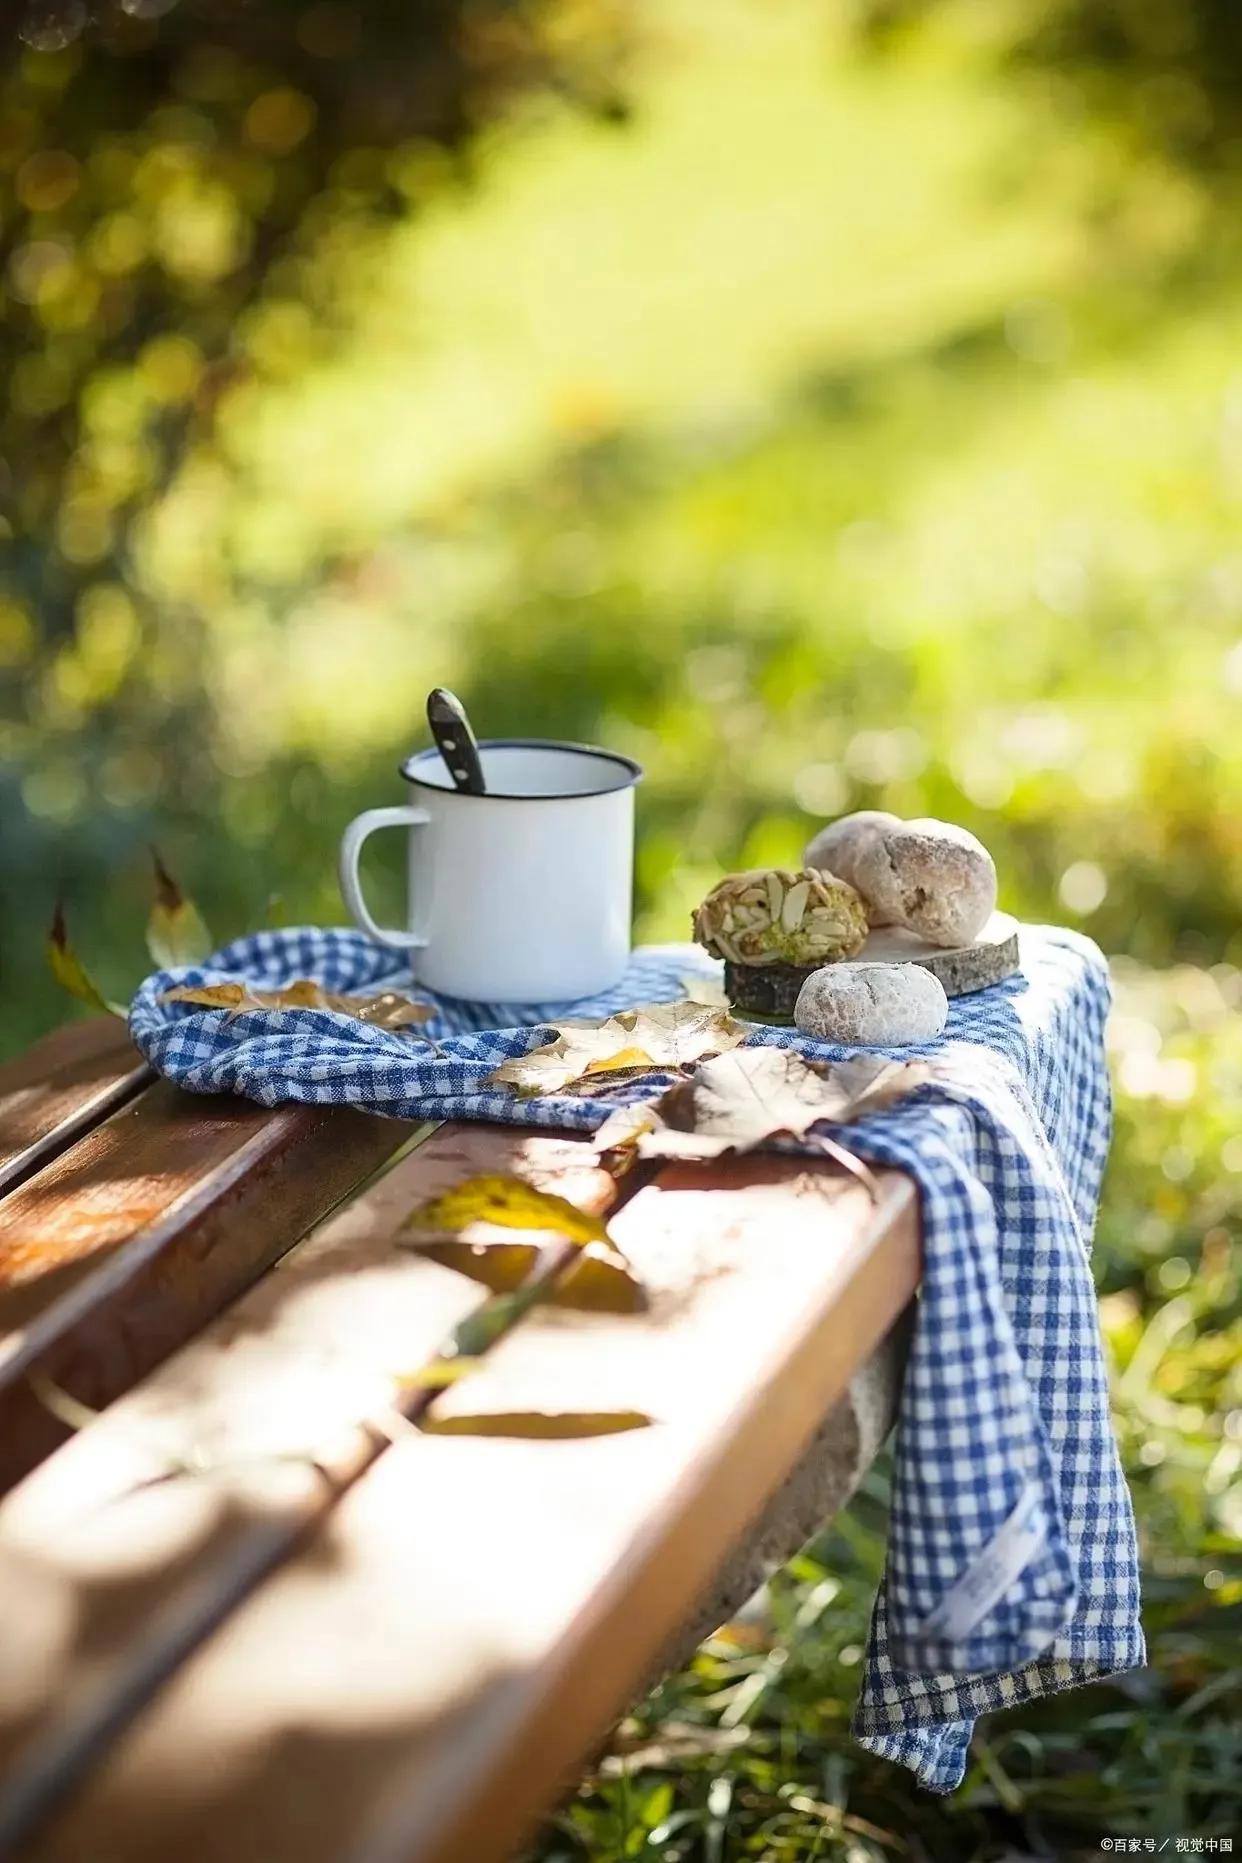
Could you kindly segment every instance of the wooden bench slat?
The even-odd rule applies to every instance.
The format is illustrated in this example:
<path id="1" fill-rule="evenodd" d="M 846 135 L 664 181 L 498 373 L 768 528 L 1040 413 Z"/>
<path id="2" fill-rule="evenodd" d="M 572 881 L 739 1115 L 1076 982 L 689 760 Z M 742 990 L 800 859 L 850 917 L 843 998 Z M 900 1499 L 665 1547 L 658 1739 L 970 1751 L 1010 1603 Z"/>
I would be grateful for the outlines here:
<path id="1" fill-rule="evenodd" d="M 339 1107 L 261 1107 L 232 1097 L 194 1096 L 158 1080 L 0 1201 L 0 1493 L 17 1481 L 65 1437 L 66 1429 L 32 1393 L 30 1375 L 49 1377 L 87 1405 L 103 1407 L 189 1337 L 409 1138 L 414 1126 Z"/>
<path id="2" fill-rule="evenodd" d="M 0 1856 L 29 1807 L 137 1709 L 143 1696 L 263 1569 L 280 1558 L 383 1446 L 356 1421 L 390 1401 L 393 1373 L 422 1362 L 482 1294 L 473 1283 L 392 1247 L 392 1232 L 411 1205 L 472 1173 L 516 1166 L 592 1207 L 603 1207 L 615 1188 L 584 1140 L 487 1127 L 441 1128 L 328 1221 L 184 1350 L 70 1441 L 0 1503 Z M 226 1465 L 215 1475 L 160 1481 L 172 1458 L 194 1452 Z"/>
<path id="3" fill-rule="evenodd" d="M 876 1211 L 856 1185 L 817 1166 L 770 1158 L 668 1170 L 619 1214 L 612 1228 L 656 1294 L 650 1314 L 633 1318 L 537 1311 L 445 1403 L 456 1409 L 639 1406 L 663 1419 L 655 1429 L 609 1438 L 554 1443 L 420 1436 L 387 1451 L 341 1500 L 300 1554 L 256 1592 L 178 1673 L 29 1852 L 42 1863 L 76 1863 L 91 1842 L 114 1863 L 226 1863 L 241 1831 L 264 1863 L 483 1863 L 502 1858 L 630 1697 L 665 1642 L 915 1288 L 918 1272 L 917 1202 L 909 1181 L 889 1174 Z M 425 1262 L 386 1272 L 367 1259 L 353 1325 L 367 1312 L 386 1343 L 396 1314 L 447 1298 L 455 1278 Z M 270 1309 L 273 1326 L 288 1328 L 299 1305 L 288 1282 Z"/>
<path id="4" fill-rule="evenodd" d="M 0 1066 L 0 1197 L 138 1091 L 152 1074 L 133 1046 L 124 1024 L 113 1017 L 97 1017 L 68 1024 L 50 1033 L 22 1055 Z"/>

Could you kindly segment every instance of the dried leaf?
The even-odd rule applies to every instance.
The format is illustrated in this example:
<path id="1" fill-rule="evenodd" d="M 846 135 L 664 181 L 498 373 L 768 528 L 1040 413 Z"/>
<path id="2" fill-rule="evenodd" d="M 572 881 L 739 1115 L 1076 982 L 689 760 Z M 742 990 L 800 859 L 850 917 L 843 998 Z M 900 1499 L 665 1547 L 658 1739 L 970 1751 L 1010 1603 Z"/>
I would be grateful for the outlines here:
<path id="1" fill-rule="evenodd" d="M 710 1159 L 730 1151 L 742 1153 L 781 1135 L 800 1136 L 821 1120 L 844 1124 L 883 1109 L 931 1077 L 925 1065 L 864 1061 L 811 1064 L 789 1049 L 761 1045 L 732 1051 L 702 1063 L 688 1081 L 678 1083 L 646 1106 L 618 1108 L 595 1136 L 601 1149 L 630 1144 L 644 1157 Z M 820 1141 L 855 1168 L 859 1162 L 833 1140 Z"/>
<path id="2" fill-rule="evenodd" d="M 231 1017 L 248 1009 L 263 1007 L 257 995 L 238 983 L 226 983 L 209 986 L 179 986 L 161 993 L 160 1002 L 182 1002 L 195 1007 L 227 1010 Z"/>
<path id="3" fill-rule="evenodd" d="M 665 1096 L 661 1095 L 648 1101 L 618 1106 L 597 1130 L 594 1136 L 598 1151 L 602 1154 L 636 1148 L 641 1137 L 652 1132 L 664 1124 L 658 1110 Z"/>
<path id="4" fill-rule="evenodd" d="M 421 1024 L 436 1013 L 431 1005 L 413 1001 L 400 993 L 390 991 L 367 997 L 344 995 L 329 990 L 309 979 L 299 979 L 281 989 L 259 989 L 236 982 L 179 986 L 161 993 L 160 1002 L 182 1002 L 196 1007 L 226 1010 L 229 1020 L 243 1013 L 266 1011 L 316 1010 L 341 1014 L 375 1027 L 393 1031 Z"/>
<path id="5" fill-rule="evenodd" d="M 164 864 L 157 848 L 152 846 L 155 883 L 155 899 L 146 929 L 146 943 L 153 962 L 161 969 L 201 962 L 215 949 L 213 939 L 196 906 L 183 892 Z"/>
<path id="6" fill-rule="evenodd" d="M 68 939 L 62 903 L 57 900 L 49 933 L 48 952 L 49 964 L 55 978 L 68 993 L 92 1008 L 125 1019 L 127 1012 L 125 1008 L 106 999 L 85 968 Z"/>
<path id="7" fill-rule="evenodd" d="M 590 1412 L 548 1412 L 500 1411 L 487 1413 L 438 1415 L 431 1413 L 419 1419 L 418 1426 L 425 1434 L 552 1440 L 562 1440 L 601 1436 L 627 1432 L 652 1426 L 653 1419 L 644 1412 L 633 1410 Z"/>
<path id="8" fill-rule="evenodd" d="M 348 996 L 326 993 L 324 1006 L 372 1026 L 391 1031 L 417 1026 L 433 1018 L 436 1012 L 433 1005 L 413 1000 L 399 992 L 388 991 L 365 997 Z"/>
<path id="9" fill-rule="evenodd" d="M 557 1025 L 554 1038 L 528 1055 L 507 1061 L 489 1077 L 489 1084 L 509 1085 L 526 1094 L 552 1094 L 594 1072 L 640 1065 L 644 1056 L 652 1068 L 679 1066 L 731 1049 L 745 1039 L 750 1030 L 718 1008 L 690 1001 L 639 1006 L 600 1021 L 569 1020 Z"/>
<path id="10" fill-rule="evenodd" d="M 596 1241 L 582 1247 L 580 1258 L 544 1297 L 547 1304 L 585 1311 L 619 1313 L 643 1312 L 646 1305 L 646 1294 L 623 1257 L 616 1250 Z M 518 1287 L 532 1271 L 541 1251 L 532 1243 L 475 1244 L 456 1239 L 413 1244 L 419 1253 L 478 1282 L 495 1292 L 508 1292 Z"/>
<path id="11" fill-rule="evenodd" d="M 406 1218 L 401 1229 L 456 1235 L 477 1221 L 504 1227 L 549 1232 L 578 1243 L 609 1242 L 603 1220 L 553 1193 L 543 1191 L 523 1179 L 511 1175 L 491 1174 L 470 1178 L 414 1209 Z"/>

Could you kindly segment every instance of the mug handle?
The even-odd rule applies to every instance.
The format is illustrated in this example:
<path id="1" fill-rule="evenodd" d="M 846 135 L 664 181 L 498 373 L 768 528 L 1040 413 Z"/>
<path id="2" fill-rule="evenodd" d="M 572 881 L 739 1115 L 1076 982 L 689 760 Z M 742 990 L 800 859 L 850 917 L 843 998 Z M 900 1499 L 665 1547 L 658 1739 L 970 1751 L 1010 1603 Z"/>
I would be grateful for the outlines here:
<path id="1" fill-rule="evenodd" d="M 340 846 L 338 866 L 339 883 L 344 902 L 355 923 L 370 937 L 383 945 L 400 949 L 426 948 L 428 941 L 424 936 L 408 931 L 381 928 L 373 920 L 362 896 L 359 863 L 363 843 L 376 830 L 386 827 L 410 827 L 426 824 L 431 818 L 426 810 L 406 805 L 373 808 L 360 814 L 346 828 Z"/>

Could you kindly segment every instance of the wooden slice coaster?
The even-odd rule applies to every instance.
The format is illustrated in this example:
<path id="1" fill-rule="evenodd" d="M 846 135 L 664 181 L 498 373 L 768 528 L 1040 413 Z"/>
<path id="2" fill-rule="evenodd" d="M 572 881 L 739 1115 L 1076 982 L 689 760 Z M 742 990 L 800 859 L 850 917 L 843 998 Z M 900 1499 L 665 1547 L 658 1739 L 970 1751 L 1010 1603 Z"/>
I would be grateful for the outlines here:
<path id="1" fill-rule="evenodd" d="M 976 940 L 967 946 L 950 949 L 934 946 L 898 926 L 873 929 L 855 961 L 904 963 L 914 962 L 936 974 L 949 998 L 967 995 L 1007 979 L 1020 969 L 1019 924 L 1011 915 L 998 912 L 993 914 Z"/>

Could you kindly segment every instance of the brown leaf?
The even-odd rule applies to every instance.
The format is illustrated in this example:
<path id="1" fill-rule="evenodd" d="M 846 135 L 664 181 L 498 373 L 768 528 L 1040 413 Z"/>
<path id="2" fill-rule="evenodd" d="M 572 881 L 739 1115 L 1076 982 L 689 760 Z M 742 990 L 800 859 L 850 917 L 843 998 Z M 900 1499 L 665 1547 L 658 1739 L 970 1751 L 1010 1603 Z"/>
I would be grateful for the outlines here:
<path id="1" fill-rule="evenodd" d="M 230 1019 L 247 1012 L 312 1010 L 331 1011 L 385 1030 L 399 1030 L 428 1021 L 435 1013 L 431 1005 L 414 1001 L 395 991 L 364 997 L 335 993 L 308 979 L 299 979 L 281 989 L 259 989 L 236 982 L 180 986 L 161 993 L 160 1002 L 183 1002 L 197 1007 L 226 1010 Z"/>
<path id="2" fill-rule="evenodd" d="M 778 1136 L 801 1136 L 820 1120 L 848 1123 L 888 1106 L 931 1076 L 924 1065 L 863 1061 L 812 1065 L 790 1049 L 761 1045 L 734 1050 L 702 1063 L 687 1082 L 680 1082 L 644 1106 L 619 1108 L 595 1134 L 601 1151 L 620 1145 L 633 1145 L 643 1157 L 710 1159 L 727 1152 L 745 1152 Z M 834 1155 L 859 1163 L 834 1140 L 822 1140 Z"/>
<path id="3" fill-rule="evenodd" d="M 686 1064 L 728 1050 L 743 1041 L 750 1030 L 719 1008 L 691 1002 L 682 1001 L 636 1007 L 600 1021 L 569 1020 L 557 1025 L 554 1038 L 528 1055 L 507 1061 L 489 1077 L 489 1084 L 508 1085 L 525 1094 L 554 1094 L 591 1073 L 642 1066 L 645 1060 L 653 1069 Z"/>
<path id="4" fill-rule="evenodd" d="M 582 1247 L 580 1258 L 545 1297 L 545 1303 L 583 1311 L 629 1313 L 643 1311 L 647 1305 L 644 1289 L 618 1251 L 596 1241 Z M 508 1292 L 520 1285 L 532 1270 L 541 1251 L 532 1243 L 507 1243 L 475 1244 L 459 1239 L 406 1244 L 439 1264 L 466 1275 L 495 1292 Z"/>
<path id="5" fill-rule="evenodd" d="M 62 903 L 58 900 L 54 909 L 47 950 L 50 967 L 55 978 L 68 993 L 92 1008 L 125 1019 L 127 1012 L 125 1008 L 106 999 L 85 968 L 68 938 Z"/>
<path id="6" fill-rule="evenodd" d="M 557 1195 L 540 1190 L 525 1180 L 512 1175 L 488 1174 L 470 1178 L 411 1211 L 401 1228 L 456 1235 L 474 1223 L 485 1222 L 503 1227 L 548 1232 L 582 1244 L 609 1241 L 604 1221 Z"/>
<path id="7" fill-rule="evenodd" d="M 542 1412 L 502 1411 L 473 1414 L 460 1413 L 441 1415 L 432 1412 L 418 1419 L 418 1428 L 428 1434 L 551 1440 L 563 1440 L 623 1433 L 651 1426 L 654 1420 L 646 1413 L 634 1410 L 590 1412 Z"/>
<path id="8" fill-rule="evenodd" d="M 155 883 L 155 899 L 146 929 L 146 943 L 153 962 L 162 969 L 200 962 L 214 950 L 214 941 L 196 906 L 183 892 L 164 864 L 157 848 L 152 846 Z"/>

